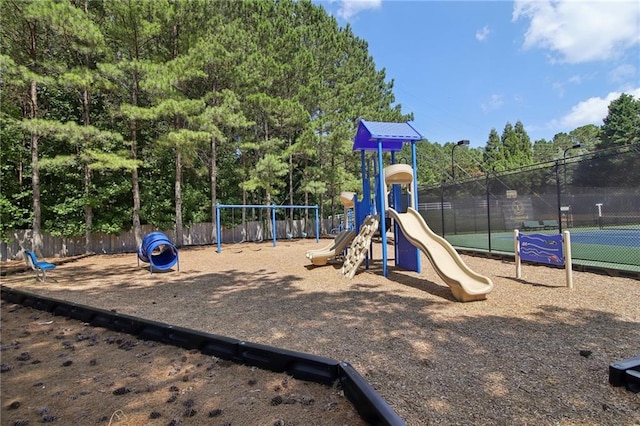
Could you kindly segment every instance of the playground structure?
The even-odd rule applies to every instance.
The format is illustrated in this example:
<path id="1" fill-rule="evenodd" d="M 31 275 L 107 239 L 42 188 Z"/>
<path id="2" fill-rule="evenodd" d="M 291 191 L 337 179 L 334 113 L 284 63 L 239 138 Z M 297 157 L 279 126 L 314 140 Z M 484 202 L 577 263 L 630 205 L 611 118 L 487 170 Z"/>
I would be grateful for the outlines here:
<path id="1" fill-rule="evenodd" d="M 271 209 L 271 224 L 273 247 L 276 247 L 277 241 L 277 233 L 276 210 L 279 209 L 311 209 L 315 211 L 315 234 L 316 242 L 319 242 L 319 227 L 318 206 L 282 205 L 244 205 L 222 204 L 216 204 L 216 233 L 217 253 L 221 253 L 222 239 L 222 231 L 220 219 L 221 215 L 220 216 L 221 209 L 229 208 L 234 209 L 238 208 L 267 209 Z M 292 234 L 287 236 L 291 238 Z"/>
<path id="2" fill-rule="evenodd" d="M 328 261 L 340 255 L 354 239 L 356 235 L 354 231 L 350 230 L 344 230 L 333 239 L 331 243 L 323 248 L 319 249 L 307 250 L 306 257 L 311 260 L 314 265 L 319 266 L 327 265 Z"/>
<path id="3" fill-rule="evenodd" d="M 406 270 L 421 272 L 420 251 L 424 252 L 436 272 L 451 289 L 456 300 L 463 302 L 487 299 L 486 295 L 493 289 L 493 283 L 489 278 L 476 273 L 469 268 L 450 244 L 431 230 L 417 210 L 417 177 L 414 172 L 417 168 L 415 143 L 425 138 L 408 123 L 369 122 L 361 119 L 354 141 L 353 150 L 361 152 L 362 199 L 358 200 L 355 194 L 353 200 L 355 212 L 356 228 L 360 231 L 347 255 L 346 263 L 348 267 L 342 271 L 345 276 L 352 277 L 358 265 L 366 259 L 366 254 L 369 250 L 372 223 L 370 217 L 375 217 L 382 242 L 382 263 L 383 275 L 387 277 L 387 235 L 386 222 L 387 216 L 393 220 L 393 241 L 396 265 Z M 402 149 L 403 143 L 411 143 L 411 165 L 396 163 L 395 153 Z M 367 169 L 366 152 L 371 150 L 377 154 L 376 161 L 372 162 L 372 170 Z M 390 152 L 392 165 L 384 168 L 383 152 Z M 374 182 L 374 199 L 371 198 L 371 176 Z"/>
<path id="4" fill-rule="evenodd" d="M 138 267 L 141 261 L 149 264 L 150 274 L 154 271 L 169 271 L 176 263 L 179 271 L 179 257 L 177 248 L 163 232 L 153 232 L 146 235 L 143 239 L 137 251 L 138 259 Z"/>
<path id="5" fill-rule="evenodd" d="M 356 235 L 349 222 L 349 209 L 353 209 L 354 205 L 353 200 L 356 193 L 350 192 L 342 192 L 340 198 L 344 208 L 344 221 L 345 221 L 343 229 L 334 239 L 330 244 L 323 248 L 319 249 L 308 250 L 306 253 L 306 257 L 311 260 L 314 265 L 318 266 L 322 266 L 327 264 L 329 260 L 334 258 L 340 255 L 354 239 Z"/>
<path id="6" fill-rule="evenodd" d="M 347 252 L 341 271 L 342 275 L 350 279 L 354 276 L 358 268 L 366 259 L 371 243 L 372 238 L 380 225 L 376 217 L 369 215 L 360 227 L 360 231 L 353 241 Z"/>

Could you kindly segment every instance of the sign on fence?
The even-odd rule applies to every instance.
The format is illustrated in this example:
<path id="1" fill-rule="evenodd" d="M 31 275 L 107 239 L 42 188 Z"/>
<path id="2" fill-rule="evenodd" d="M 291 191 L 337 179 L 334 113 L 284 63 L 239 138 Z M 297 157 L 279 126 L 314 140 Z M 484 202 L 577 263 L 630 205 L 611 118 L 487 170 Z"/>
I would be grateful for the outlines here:
<path id="1" fill-rule="evenodd" d="M 521 268 L 521 260 L 561 266 L 565 266 L 567 287 L 573 288 L 571 255 L 570 244 L 570 235 L 567 230 L 562 234 L 549 235 L 541 234 L 521 234 L 518 230 L 514 230 L 514 237 L 516 268 L 516 278 L 521 278 L 522 273 Z"/>

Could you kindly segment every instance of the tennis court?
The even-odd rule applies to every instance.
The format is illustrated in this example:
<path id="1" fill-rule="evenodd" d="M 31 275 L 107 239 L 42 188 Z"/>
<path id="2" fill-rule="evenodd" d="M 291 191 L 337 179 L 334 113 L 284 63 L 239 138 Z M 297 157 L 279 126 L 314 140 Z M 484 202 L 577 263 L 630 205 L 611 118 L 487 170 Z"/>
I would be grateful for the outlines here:
<path id="1" fill-rule="evenodd" d="M 420 188 L 421 213 L 433 231 L 444 236 L 451 244 L 460 249 L 503 255 L 514 255 L 513 229 L 518 229 L 527 234 L 536 233 L 551 235 L 567 230 L 571 233 L 571 247 L 573 263 L 577 268 L 605 270 L 609 273 L 640 277 L 640 190 L 638 186 L 637 165 L 640 160 L 640 143 L 601 149 L 574 156 L 477 176 L 469 176 Z"/>
<path id="2" fill-rule="evenodd" d="M 591 227 L 570 229 L 573 264 L 578 265 L 598 267 L 606 269 L 635 272 L 640 272 L 640 230 L 624 229 L 600 229 Z M 499 254 L 514 254 L 514 237 L 512 232 L 491 233 L 491 247 L 489 247 L 487 234 L 469 234 L 447 235 L 446 239 L 457 248 L 473 250 L 484 252 L 490 251 Z M 554 234 L 554 231 L 548 231 L 547 234 Z"/>

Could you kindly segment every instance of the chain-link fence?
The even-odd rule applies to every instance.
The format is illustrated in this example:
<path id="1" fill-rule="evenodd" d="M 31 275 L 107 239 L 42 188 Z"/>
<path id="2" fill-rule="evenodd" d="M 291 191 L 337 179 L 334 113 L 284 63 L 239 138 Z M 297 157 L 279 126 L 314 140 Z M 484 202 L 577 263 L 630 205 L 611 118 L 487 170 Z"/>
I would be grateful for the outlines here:
<path id="1" fill-rule="evenodd" d="M 500 173 L 488 173 L 481 178 L 445 183 L 439 186 L 421 188 L 419 192 L 419 211 L 433 230 L 443 236 L 453 245 L 460 248 L 499 253 L 514 253 L 513 230 L 528 233 L 557 233 L 567 230 L 571 232 L 573 264 L 625 271 L 640 272 L 640 143 L 558 160 Z"/>

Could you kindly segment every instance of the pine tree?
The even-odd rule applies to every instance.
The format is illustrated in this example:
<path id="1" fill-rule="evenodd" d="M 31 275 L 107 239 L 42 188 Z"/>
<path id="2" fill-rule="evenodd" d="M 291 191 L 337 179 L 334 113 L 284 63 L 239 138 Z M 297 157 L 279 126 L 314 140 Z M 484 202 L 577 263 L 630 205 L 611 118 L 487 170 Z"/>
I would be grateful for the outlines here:
<path id="1" fill-rule="evenodd" d="M 140 0 L 135 2 L 112 1 L 104 3 L 105 13 L 109 18 L 103 21 L 104 32 L 108 39 L 109 56 L 101 66 L 103 73 L 112 83 L 114 88 L 110 98 L 117 108 L 111 114 L 125 119 L 126 132 L 132 160 L 137 161 L 140 157 L 139 153 L 141 142 L 140 138 L 141 126 L 148 115 L 142 107 L 146 106 L 147 96 L 141 85 L 147 74 L 152 69 L 154 54 L 152 50 L 152 40 L 159 36 L 161 27 L 154 22 L 154 0 Z M 141 197 L 139 167 L 131 169 L 132 213 L 132 225 L 137 247 L 142 243 L 140 210 L 141 212 Z"/>
<path id="2" fill-rule="evenodd" d="M 636 100 L 633 96 L 623 93 L 619 98 L 611 102 L 608 109 L 608 115 L 603 120 L 600 148 L 605 148 L 622 145 L 632 144 L 640 142 L 640 99 Z"/>
<path id="3" fill-rule="evenodd" d="M 483 153 L 483 162 L 485 165 L 487 171 L 501 171 L 507 169 L 502 147 L 502 143 L 498 134 L 495 128 L 492 128 L 489 134 L 488 140 Z"/>

